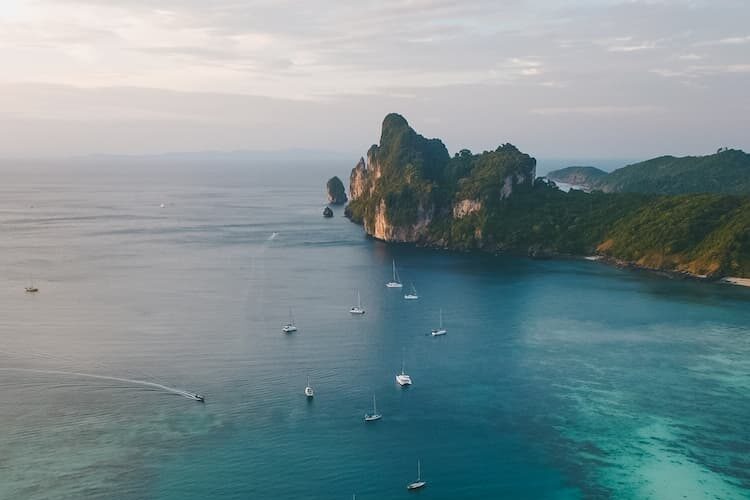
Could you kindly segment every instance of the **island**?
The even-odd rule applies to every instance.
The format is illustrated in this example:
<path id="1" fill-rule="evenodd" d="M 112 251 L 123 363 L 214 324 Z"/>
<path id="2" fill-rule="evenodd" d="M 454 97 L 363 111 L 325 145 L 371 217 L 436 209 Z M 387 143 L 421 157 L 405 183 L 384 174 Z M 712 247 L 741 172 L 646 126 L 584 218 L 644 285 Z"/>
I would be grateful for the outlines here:
<path id="1" fill-rule="evenodd" d="M 750 195 L 750 155 L 740 150 L 721 147 L 716 153 L 708 155 L 679 157 L 671 156 L 662 156 L 626 166 L 607 173 L 594 167 L 570 167 L 549 172 L 546 177 L 554 181 L 579 186 L 588 190 L 600 190 L 606 192 L 629 192 L 663 194 L 715 193 L 745 195 Z"/>
<path id="2" fill-rule="evenodd" d="M 593 166 L 570 166 L 562 169 L 551 171 L 547 174 L 547 178 L 557 183 L 564 183 L 576 188 L 580 188 L 589 191 L 595 188 L 599 183 L 608 173 Z"/>
<path id="3" fill-rule="evenodd" d="M 725 277 L 750 277 L 750 195 L 703 193 L 667 195 L 641 192 L 561 191 L 550 179 L 536 178 L 536 160 L 510 143 L 476 154 L 464 148 L 451 157 L 441 140 L 423 137 L 411 128 L 403 116 L 393 113 L 384 118 L 379 143 L 372 146 L 351 171 L 349 188 L 350 202 L 344 213 L 354 222 L 363 225 L 365 232 L 375 239 L 461 251 L 506 252 L 538 257 L 575 256 L 595 256 L 618 265 L 665 271 L 681 275 L 717 279 Z"/>
<path id="4" fill-rule="evenodd" d="M 334 176 L 327 181 L 326 186 L 328 203 L 332 205 L 341 205 L 347 202 L 346 190 L 344 184 L 338 176 Z"/>

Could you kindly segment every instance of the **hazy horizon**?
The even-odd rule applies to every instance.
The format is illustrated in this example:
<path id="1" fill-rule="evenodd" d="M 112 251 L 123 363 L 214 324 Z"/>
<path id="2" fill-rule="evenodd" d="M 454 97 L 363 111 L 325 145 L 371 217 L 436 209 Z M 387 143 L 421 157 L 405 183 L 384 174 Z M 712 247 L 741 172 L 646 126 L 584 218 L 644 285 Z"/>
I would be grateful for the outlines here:
<path id="1" fill-rule="evenodd" d="M 135 155 L 201 151 L 276 150 L 297 149 L 362 154 L 379 138 L 379 127 L 386 112 L 399 112 L 424 136 L 441 138 L 452 153 L 464 147 L 478 152 L 508 141 L 537 158 L 641 158 L 709 154 L 724 146 L 749 150 L 748 125 L 750 70 L 749 4 L 740 1 L 602 0 L 479 2 L 463 5 L 437 0 L 374 3 L 355 6 L 317 0 L 298 5 L 261 1 L 162 1 L 157 8 L 143 0 L 102 1 L 80 0 L 6 0 L 0 7 L 0 50 L 5 66 L 0 78 L 0 158 L 53 158 L 96 154 Z"/>

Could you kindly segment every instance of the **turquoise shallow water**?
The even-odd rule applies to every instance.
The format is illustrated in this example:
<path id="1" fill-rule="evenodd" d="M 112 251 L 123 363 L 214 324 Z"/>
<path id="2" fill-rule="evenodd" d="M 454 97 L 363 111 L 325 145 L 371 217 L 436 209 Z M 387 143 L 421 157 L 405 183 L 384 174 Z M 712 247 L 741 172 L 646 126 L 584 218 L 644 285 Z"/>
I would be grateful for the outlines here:
<path id="1" fill-rule="evenodd" d="M 405 485 L 415 477 L 418 458 L 429 486 L 417 496 L 437 499 L 522 498 L 750 498 L 750 290 L 672 280 L 583 261 L 533 261 L 521 258 L 450 254 L 375 243 L 337 213 L 335 219 L 322 219 L 322 186 L 330 168 L 278 166 L 242 167 L 95 169 L 6 169 L 0 188 L 0 307 L 0 391 L 0 498 L 130 498 L 189 499 L 218 498 L 334 499 L 409 498 Z M 158 389 L 121 381 L 85 378 L 75 372 L 157 382 L 206 394 L 205 406 Z M 401 292 L 384 288 L 394 257 L 405 282 L 415 282 L 422 299 L 404 302 Z M 384 418 L 372 426 L 361 422 L 375 392 Z M 403 355 L 415 385 L 404 390 L 393 383 Z M 427 336 L 442 307 L 449 334 L 439 339 Z M 279 332 L 291 306 L 300 331 L 291 337 Z M 368 312 L 363 318 L 348 315 L 357 288 Z M 41 291 L 36 296 L 22 293 L 31 272 Z M 308 374 L 317 392 L 309 404 L 302 393 Z"/>

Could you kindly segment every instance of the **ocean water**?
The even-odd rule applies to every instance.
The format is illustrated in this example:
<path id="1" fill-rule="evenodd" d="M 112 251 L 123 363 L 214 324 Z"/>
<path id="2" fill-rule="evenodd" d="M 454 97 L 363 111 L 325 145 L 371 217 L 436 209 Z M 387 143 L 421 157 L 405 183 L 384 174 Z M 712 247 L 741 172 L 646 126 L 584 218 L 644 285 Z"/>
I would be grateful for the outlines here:
<path id="1" fill-rule="evenodd" d="M 290 165 L 113 168 L 103 167 L 2 167 L 0 201 L 0 499 L 209 499 L 351 499 L 431 498 L 436 499 L 579 499 L 750 499 L 750 290 L 670 279 L 584 261 L 541 261 L 421 250 L 371 241 L 337 209 L 334 219 L 321 218 L 326 177 L 346 173 L 346 166 Z M 401 291 L 385 289 L 394 257 L 404 281 L 418 287 L 420 301 L 404 301 Z M 205 405 L 137 380 L 205 394 Z M 429 486 L 415 495 L 404 488 L 415 477 L 417 459 Z M 375 393 L 384 419 L 368 426 L 362 421 Z M 393 381 L 403 359 L 415 385 L 402 390 Z M 438 339 L 428 336 L 442 309 L 449 334 Z M 292 336 L 279 333 L 291 307 L 300 331 Z M 348 315 L 359 289 L 367 315 Z M 317 393 L 310 403 L 302 394 L 308 375 Z M 41 289 L 38 294 L 23 293 L 30 278 Z"/>

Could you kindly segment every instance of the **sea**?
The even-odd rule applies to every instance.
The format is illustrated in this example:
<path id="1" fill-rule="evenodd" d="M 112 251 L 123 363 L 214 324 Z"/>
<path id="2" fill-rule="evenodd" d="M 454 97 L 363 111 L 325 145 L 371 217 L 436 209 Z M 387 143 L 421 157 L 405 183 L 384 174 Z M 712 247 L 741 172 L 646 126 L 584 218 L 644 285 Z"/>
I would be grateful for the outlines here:
<path id="1" fill-rule="evenodd" d="M 585 260 L 543 260 L 430 250 L 373 241 L 336 206 L 333 219 L 323 218 L 326 179 L 335 173 L 345 179 L 350 164 L 271 162 L 266 164 L 114 165 L 89 161 L 82 165 L 2 164 L 0 175 L 0 499 L 22 499 L 359 499 L 750 499 L 750 289 L 678 279 L 616 268 Z M 394 259 L 405 289 L 386 289 Z M 417 462 L 427 486 L 414 494 L 405 487 L 417 478 Z M 394 381 L 403 364 L 414 385 L 402 389 Z M 374 394 L 383 420 L 365 424 Z M 447 336 L 431 337 L 442 310 Z M 350 316 L 358 291 L 367 314 Z M 280 329 L 291 315 L 299 330 L 286 336 Z M 416 302 L 402 298 L 413 283 L 420 297 Z M 205 395 L 205 404 L 186 398 L 179 390 Z M 310 401 L 303 394 L 308 376 L 316 394 Z M 40 291 L 24 293 L 30 282 Z"/>

